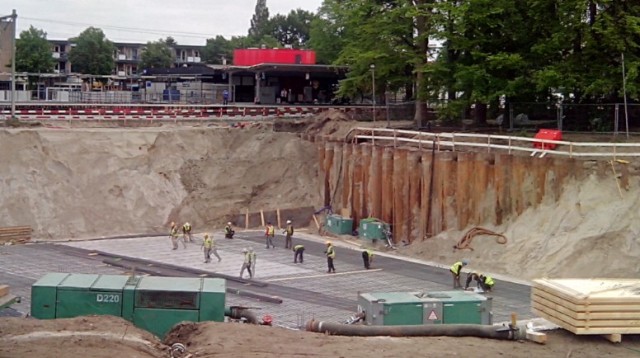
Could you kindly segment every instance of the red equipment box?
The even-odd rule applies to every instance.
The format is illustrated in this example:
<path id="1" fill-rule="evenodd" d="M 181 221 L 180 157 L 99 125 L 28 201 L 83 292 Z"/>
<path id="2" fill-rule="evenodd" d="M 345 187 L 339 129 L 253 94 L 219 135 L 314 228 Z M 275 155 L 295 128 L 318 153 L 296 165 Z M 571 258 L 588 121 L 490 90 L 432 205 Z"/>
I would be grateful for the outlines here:
<path id="1" fill-rule="evenodd" d="M 546 129 L 540 129 L 537 133 L 534 138 L 539 139 L 554 140 L 558 141 L 562 140 L 562 131 L 558 130 Z M 534 142 L 533 144 L 534 148 L 544 149 L 548 149 L 552 150 L 556 148 L 557 144 L 553 143 Z"/>
<path id="2" fill-rule="evenodd" d="M 251 48 L 249 49 L 234 49 L 233 64 L 237 66 L 251 66 L 264 63 L 285 64 L 316 64 L 316 56 L 315 51 L 309 50 L 287 49 L 265 49 Z"/>

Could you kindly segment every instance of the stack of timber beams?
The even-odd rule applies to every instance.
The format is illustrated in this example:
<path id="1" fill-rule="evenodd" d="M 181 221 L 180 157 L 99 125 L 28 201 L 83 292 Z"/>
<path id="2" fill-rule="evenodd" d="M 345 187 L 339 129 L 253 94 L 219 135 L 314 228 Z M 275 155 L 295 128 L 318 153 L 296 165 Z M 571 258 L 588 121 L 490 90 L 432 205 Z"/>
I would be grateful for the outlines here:
<path id="1" fill-rule="evenodd" d="M 640 334 L 640 280 L 636 279 L 539 279 L 534 281 L 532 291 L 532 308 L 534 313 L 575 334 L 582 335 L 596 334 L 601 335 L 607 335 L 610 340 L 620 342 L 622 334 Z"/>
<path id="2" fill-rule="evenodd" d="M 0 227 L 0 244 L 8 242 L 17 243 L 23 243 L 31 240 L 32 228 L 28 226 L 16 226 L 14 227 Z"/>

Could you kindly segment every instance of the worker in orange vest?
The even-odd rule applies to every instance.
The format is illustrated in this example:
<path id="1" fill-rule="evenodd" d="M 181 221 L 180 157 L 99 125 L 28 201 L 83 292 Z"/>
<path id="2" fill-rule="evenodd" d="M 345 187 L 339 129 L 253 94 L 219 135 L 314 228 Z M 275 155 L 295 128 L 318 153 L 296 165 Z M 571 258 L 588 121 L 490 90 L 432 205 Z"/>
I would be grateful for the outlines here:
<path id="1" fill-rule="evenodd" d="M 268 222 L 266 228 L 265 234 L 266 238 L 266 248 L 269 249 L 270 247 L 275 248 L 275 246 L 273 242 L 273 239 L 275 235 L 275 229 L 271 222 Z"/>

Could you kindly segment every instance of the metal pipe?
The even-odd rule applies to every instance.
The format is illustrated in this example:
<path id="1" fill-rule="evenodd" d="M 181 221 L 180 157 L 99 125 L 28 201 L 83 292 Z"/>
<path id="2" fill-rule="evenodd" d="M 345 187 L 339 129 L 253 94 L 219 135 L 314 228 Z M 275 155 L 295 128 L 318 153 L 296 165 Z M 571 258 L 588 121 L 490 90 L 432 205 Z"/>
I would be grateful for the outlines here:
<path id="1" fill-rule="evenodd" d="M 236 307 L 232 306 L 225 309 L 225 315 L 233 319 L 245 319 L 248 323 L 253 324 L 261 324 L 255 313 L 254 313 L 248 309 L 241 307 Z"/>
<path id="2" fill-rule="evenodd" d="M 384 326 L 350 325 L 337 323 L 317 321 L 312 320 L 306 323 L 306 330 L 313 332 L 345 336 L 383 336 L 402 337 L 435 336 L 463 337 L 467 336 L 504 340 L 520 340 L 526 338 L 526 327 L 480 325 L 470 324 L 456 324 L 422 325 Z"/>

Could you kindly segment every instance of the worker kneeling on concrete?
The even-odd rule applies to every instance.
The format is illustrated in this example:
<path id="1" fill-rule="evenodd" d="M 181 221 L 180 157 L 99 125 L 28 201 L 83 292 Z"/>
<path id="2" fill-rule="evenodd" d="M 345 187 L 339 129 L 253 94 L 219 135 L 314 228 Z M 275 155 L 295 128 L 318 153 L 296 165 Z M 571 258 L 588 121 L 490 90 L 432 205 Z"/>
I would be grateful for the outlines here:
<path id="1" fill-rule="evenodd" d="M 230 222 L 228 222 L 224 230 L 225 234 L 225 238 L 229 239 L 233 239 L 235 232 L 232 227 L 232 223 Z"/>
<path id="2" fill-rule="evenodd" d="M 362 257 L 365 269 L 370 269 L 371 265 L 374 255 L 373 251 L 367 249 L 363 251 L 362 252 Z"/>
<path id="3" fill-rule="evenodd" d="M 462 286 L 460 280 L 460 276 L 462 267 L 469 265 L 467 260 L 463 260 L 455 263 L 451 266 L 450 271 L 452 273 L 453 279 L 453 287 L 454 289 L 458 288 L 462 288 Z"/>
<path id="4" fill-rule="evenodd" d="M 303 245 L 297 244 L 299 245 L 295 245 L 292 250 L 294 251 L 294 263 L 298 263 L 298 261 L 301 263 L 303 263 L 303 254 L 305 249 Z"/>
<path id="5" fill-rule="evenodd" d="M 472 272 L 468 274 L 465 287 L 465 290 L 467 290 L 472 280 L 475 280 L 478 288 L 485 292 L 490 292 L 495 284 L 494 280 L 490 276 L 476 272 Z"/>

